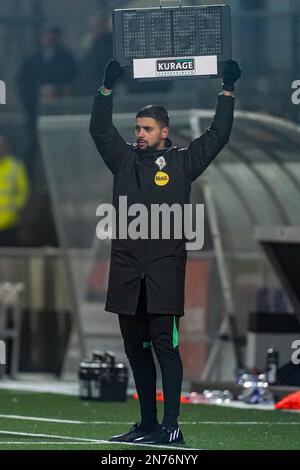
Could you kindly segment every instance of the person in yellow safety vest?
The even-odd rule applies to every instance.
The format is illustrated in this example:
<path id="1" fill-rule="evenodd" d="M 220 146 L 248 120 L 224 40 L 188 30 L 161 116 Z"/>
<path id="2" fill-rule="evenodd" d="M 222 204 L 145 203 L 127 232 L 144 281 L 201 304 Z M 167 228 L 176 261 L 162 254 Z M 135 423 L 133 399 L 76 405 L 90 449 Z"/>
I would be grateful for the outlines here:
<path id="1" fill-rule="evenodd" d="M 27 174 L 23 164 L 10 154 L 10 148 L 8 138 L 4 135 L 0 133 L 0 246 L 14 246 L 18 245 L 18 235 L 21 211 L 25 204 L 29 193 L 29 184 Z"/>

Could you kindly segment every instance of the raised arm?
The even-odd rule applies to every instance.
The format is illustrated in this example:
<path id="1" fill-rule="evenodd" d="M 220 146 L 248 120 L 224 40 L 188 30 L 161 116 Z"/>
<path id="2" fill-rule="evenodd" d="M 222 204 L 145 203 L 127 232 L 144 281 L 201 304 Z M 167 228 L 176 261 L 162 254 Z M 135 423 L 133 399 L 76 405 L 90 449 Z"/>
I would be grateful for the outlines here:
<path id="1" fill-rule="evenodd" d="M 104 77 L 104 85 L 98 90 L 94 100 L 91 116 L 89 130 L 93 140 L 100 154 L 108 168 L 115 174 L 118 172 L 123 158 L 128 147 L 126 143 L 115 128 L 112 122 L 112 111 L 113 107 L 112 90 L 118 78 L 122 76 L 123 72 L 120 65 L 117 61 L 110 61 L 106 67 Z"/>
<path id="2" fill-rule="evenodd" d="M 233 94 L 235 81 L 240 77 L 241 73 L 238 64 L 234 61 L 228 61 L 225 65 L 223 73 L 223 78 L 222 93 L 219 94 L 216 110 L 212 123 L 202 135 L 192 141 L 184 152 L 184 164 L 185 170 L 188 176 L 192 181 L 198 177 L 207 167 L 229 140 L 233 122 L 234 100 Z"/>

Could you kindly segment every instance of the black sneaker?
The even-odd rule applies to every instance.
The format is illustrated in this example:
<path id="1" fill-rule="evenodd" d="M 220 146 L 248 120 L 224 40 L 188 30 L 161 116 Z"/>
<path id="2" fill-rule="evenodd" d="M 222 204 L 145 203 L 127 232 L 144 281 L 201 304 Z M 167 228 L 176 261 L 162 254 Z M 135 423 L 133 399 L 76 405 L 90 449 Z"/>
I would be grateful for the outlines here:
<path id="1" fill-rule="evenodd" d="M 133 442 L 135 439 L 143 437 L 147 435 L 149 435 L 149 430 L 146 431 L 141 428 L 141 423 L 137 421 L 132 427 L 129 432 L 119 435 L 112 436 L 109 440 L 109 441 L 114 442 Z"/>
<path id="2" fill-rule="evenodd" d="M 156 429 L 145 436 L 138 437 L 134 441 L 134 443 L 145 444 L 171 444 L 178 443 L 185 444 L 182 433 L 179 427 L 168 428 L 161 425 L 158 425 Z"/>

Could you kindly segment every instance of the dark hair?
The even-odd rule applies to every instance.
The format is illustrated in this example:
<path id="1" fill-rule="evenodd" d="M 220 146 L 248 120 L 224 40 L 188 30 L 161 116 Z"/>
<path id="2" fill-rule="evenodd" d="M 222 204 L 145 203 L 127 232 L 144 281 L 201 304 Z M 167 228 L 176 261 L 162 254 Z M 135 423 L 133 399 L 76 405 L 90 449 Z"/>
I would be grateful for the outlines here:
<path id="1" fill-rule="evenodd" d="M 143 107 L 137 112 L 136 117 L 136 118 L 147 117 L 151 118 L 158 122 L 163 127 L 169 127 L 169 118 L 168 113 L 165 108 L 159 105 L 148 105 L 144 107 Z"/>

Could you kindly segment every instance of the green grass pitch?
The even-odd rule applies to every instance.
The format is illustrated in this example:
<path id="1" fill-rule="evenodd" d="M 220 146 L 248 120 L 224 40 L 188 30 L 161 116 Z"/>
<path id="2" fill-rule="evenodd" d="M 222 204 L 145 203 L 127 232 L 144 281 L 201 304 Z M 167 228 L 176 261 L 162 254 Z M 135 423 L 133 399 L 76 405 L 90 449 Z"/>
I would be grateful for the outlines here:
<path id="1" fill-rule="evenodd" d="M 42 449 L 53 450 L 80 450 L 155 449 L 153 446 L 122 445 L 104 442 L 112 435 L 127 431 L 139 416 L 139 403 L 130 398 L 126 403 L 114 403 L 84 402 L 73 396 L 26 392 L 0 391 L 0 450 Z M 267 411 L 203 405 L 181 405 L 180 425 L 184 435 L 186 444 L 178 446 L 188 449 L 227 450 L 235 449 L 246 450 L 272 449 L 277 450 L 300 449 L 300 413 L 289 413 L 281 411 Z M 158 403 L 159 418 L 161 418 L 163 410 L 162 404 Z"/>

